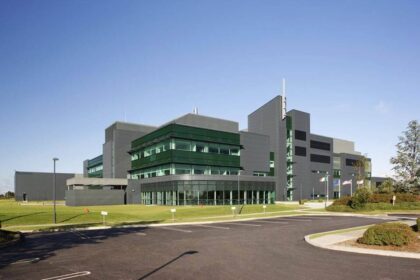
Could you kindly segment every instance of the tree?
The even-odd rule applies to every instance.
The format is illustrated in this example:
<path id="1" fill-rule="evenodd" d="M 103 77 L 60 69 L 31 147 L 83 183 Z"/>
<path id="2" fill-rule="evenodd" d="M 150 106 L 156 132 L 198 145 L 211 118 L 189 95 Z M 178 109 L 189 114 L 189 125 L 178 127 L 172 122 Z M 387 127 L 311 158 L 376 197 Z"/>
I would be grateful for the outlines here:
<path id="1" fill-rule="evenodd" d="M 396 173 L 398 190 L 405 192 L 415 193 L 420 191 L 420 183 L 419 179 L 420 169 L 420 125 L 416 119 L 408 123 L 407 130 L 403 132 L 403 135 L 399 137 L 399 141 L 397 145 L 397 155 L 390 160 L 394 166 L 393 169 Z"/>
<path id="2" fill-rule="evenodd" d="M 389 194 L 394 192 L 394 184 L 392 180 L 393 179 L 388 178 L 377 187 L 377 189 L 378 193 L 382 193 Z"/>
<path id="3" fill-rule="evenodd" d="M 371 191 L 368 188 L 364 187 L 360 187 L 362 188 L 358 188 L 354 194 L 351 201 L 351 207 L 354 209 L 360 209 L 366 206 L 366 202 L 367 204 L 371 195 Z"/>
<path id="4" fill-rule="evenodd" d="M 5 197 L 8 198 L 13 198 L 14 196 L 14 192 L 10 191 L 8 191 L 5 193 Z"/>

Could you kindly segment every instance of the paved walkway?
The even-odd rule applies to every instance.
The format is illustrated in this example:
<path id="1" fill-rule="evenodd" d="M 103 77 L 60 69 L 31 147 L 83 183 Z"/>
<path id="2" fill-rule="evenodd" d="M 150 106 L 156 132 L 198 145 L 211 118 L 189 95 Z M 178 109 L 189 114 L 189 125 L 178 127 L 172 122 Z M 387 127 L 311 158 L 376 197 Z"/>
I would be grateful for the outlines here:
<path id="1" fill-rule="evenodd" d="M 420 253 L 395 251 L 362 248 L 350 246 L 341 244 L 346 241 L 355 240 L 361 237 L 365 231 L 368 226 L 363 228 L 354 228 L 354 230 L 350 229 L 345 231 L 326 232 L 325 235 L 317 236 L 319 234 L 313 234 L 305 236 L 305 241 L 314 246 L 326 249 L 341 251 L 351 252 L 356 253 L 377 255 L 398 257 L 407 258 L 411 258 L 420 259 Z M 410 226 L 414 225 L 415 221 L 402 221 Z"/>

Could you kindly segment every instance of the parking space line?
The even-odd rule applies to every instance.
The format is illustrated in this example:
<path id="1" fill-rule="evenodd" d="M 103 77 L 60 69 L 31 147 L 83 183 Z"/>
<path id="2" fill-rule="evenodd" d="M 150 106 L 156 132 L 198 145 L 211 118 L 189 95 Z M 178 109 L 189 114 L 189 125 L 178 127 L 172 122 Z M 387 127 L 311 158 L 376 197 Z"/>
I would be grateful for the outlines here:
<path id="1" fill-rule="evenodd" d="M 34 258 L 30 259 L 25 259 L 21 260 L 11 263 L 12 264 L 17 264 L 30 263 L 34 263 L 40 261 L 40 258 Z"/>
<path id="2" fill-rule="evenodd" d="M 317 217 L 309 216 L 305 216 L 305 218 L 307 218 L 319 220 L 329 220 L 332 218 L 330 217 Z"/>
<path id="3" fill-rule="evenodd" d="M 73 234 L 81 238 L 82 239 L 89 239 L 91 238 L 86 235 L 80 232 L 76 231 L 72 231 Z"/>
<path id="4" fill-rule="evenodd" d="M 204 225 L 200 224 L 202 225 L 196 224 L 198 225 L 194 225 L 192 226 L 203 227 L 208 228 L 223 229 L 228 230 L 231 228 L 218 226 L 208 225 Z"/>
<path id="5" fill-rule="evenodd" d="M 259 220 L 254 220 L 253 222 L 269 223 L 276 224 L 288 224 L 288 222 L 276 221 Z"/>
<path id="6" fill-rule="evenodd" d="M 262 225 L 254 224 L 241 223 L 243 222 L 240 223 L 238 222 L 236 223 L 224 223 L 227 224 L 236 225 L 247 226 L 251 226 L 258 227 Z"/>
<path id="7" fill-rule="evenodd" d="M 56 276 L 51 277 L 42 279 L 43 280 L 61 280 L 73 278 L 84 276 L 90 275 L 92 273 L 89 271 L 81 271 L 83 272 L 78 272 L 67 274 Z"/>
<path id="8" fill-rule="evenodd" d="M 298 221 L 309 222 L 314 221 L 309 219 L 304 219 L 294 218 L 296 219 L 290 218 L 282 218 L 282 220 L 287 221 L 285 220 L 292 221 Z"/>
<path id="9" fill-rule="evenodd" d="M 189 230 L 186 230 L 177 228 L 169 227 L 159 227 L 157 228 L 168 230 L 178 231 L 181 232 L 190 233 L 193 231 Z"/>

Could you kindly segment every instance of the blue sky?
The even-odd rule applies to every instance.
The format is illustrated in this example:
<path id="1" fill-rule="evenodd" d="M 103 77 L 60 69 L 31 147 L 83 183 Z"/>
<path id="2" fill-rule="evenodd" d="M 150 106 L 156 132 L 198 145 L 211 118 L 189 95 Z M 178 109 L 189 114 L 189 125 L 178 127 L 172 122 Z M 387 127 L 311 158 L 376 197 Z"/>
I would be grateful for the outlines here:
<path id="1" fill-rule="evenodd" d="M 82 161 L 100 154 L 104 137 L 104 128 L 117 120 L 157 125 L 189 112 L 197 105 L 201 114 L 239 121 L 241 129 L 247 127 L 247 115 L 279 93 L 282 76 L 287 79 L 288 108 L 311 112 L 312 132 L 355 141 L 357 149 L 373 158 L 373 175 L 391 175 L 389 159 L 395 152 L 397 138 L 410 120 L 420 118 L 420 30 L 420 1 L 134 1 L 2 1 L 0 5 L 0 146 L 0 192 L 13 188 L 13 170 L 52 171 L 52 157 L 59 157 L 58 172 L 82 172 Z"/>

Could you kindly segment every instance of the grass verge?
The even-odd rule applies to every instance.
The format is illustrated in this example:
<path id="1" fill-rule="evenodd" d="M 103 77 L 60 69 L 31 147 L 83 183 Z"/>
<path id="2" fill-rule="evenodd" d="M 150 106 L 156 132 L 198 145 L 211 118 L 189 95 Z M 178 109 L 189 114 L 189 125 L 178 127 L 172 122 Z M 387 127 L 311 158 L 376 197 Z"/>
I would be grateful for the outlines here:
<path id="1" fill-rule="evenodd" d="M 162 223 L 172 222 L 172 215 L 169 209 L 176 208 L 175 218 L 176 222 L 187 222 L 213 220 L 225 220 L 233 218 L 232 210 L 230 205 L 226 206 L 156 206 L 134 205 L 117 205 L 101 206 L 79 207 L 70 207 L 62 205 L 57 205 L 57 224 L 52 224 L 53 212 L 53 207 L 47 203 L 41 204 L 25 205 L 12 200 L 2 200 L 0 203 L 0 218 L 3 228 L 17 230 L 39 230 L 75 227 L 85 227 L 102 225 L 102 220 L 101 211 L 107 211 L 106 224 L 111 226 L 115 226 L 131 224 L 139 224 Z M 290 205 L 274 204 L 267 206 L 265 215 L 261 205 L 252 205 L 236 206 L 237 210 L 241 210 L 240 215 L 236 215 L 236 218 L 241 217 L 245 218 L 266 216 L 299 214 L 294 210 L 305 209 L 304 207 L 296 205 Z"/>

